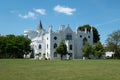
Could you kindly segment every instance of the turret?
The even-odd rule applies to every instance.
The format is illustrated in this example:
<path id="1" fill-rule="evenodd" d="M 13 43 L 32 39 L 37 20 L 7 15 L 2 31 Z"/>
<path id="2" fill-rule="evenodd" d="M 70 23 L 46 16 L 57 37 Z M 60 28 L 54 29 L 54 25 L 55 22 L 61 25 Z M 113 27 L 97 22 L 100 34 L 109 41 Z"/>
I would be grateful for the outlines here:
<path id="1" fill-rule="evenodd" d="M 52 25 L 50 25 L 49 28 L 49 33 L 52 33 Z"/>
<path id="2" fill-rule="evenodd" d="M 37 28 L 38 31 L 42 29 L 43 29 L 41 21 L 40 22 Z"/>
<path id="3" fill-rule="evenodd" d="M 85 33 L 87 33 L 87 28 L 85 28 Z"/>
<path id="4" fill-rule="evenodd" d="M 93 32 L 93 27 L 91 27 L 91 32 Z"/>

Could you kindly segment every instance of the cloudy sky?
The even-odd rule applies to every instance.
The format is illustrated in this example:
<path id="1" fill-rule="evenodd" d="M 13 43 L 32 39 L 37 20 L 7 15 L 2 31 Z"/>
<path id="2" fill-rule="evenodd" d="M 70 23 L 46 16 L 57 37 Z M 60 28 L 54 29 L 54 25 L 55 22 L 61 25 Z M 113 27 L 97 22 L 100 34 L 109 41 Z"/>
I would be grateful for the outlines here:
<path id="1" fill-rule="evenodd" d="M 0 0 L 0 34 L 4 35 L 9 34 L 22 35 L 24 30 L 34 30 L 36 29 L 39 22 L 41 19 L 44 28 L 47 29 L 49 25 L 53 25 L 53 30 L 56 31 L 59 27 L 61 25 L 66 25 L 67 27 L 68 23 L 74 32 L 75 31 L 77 26 L 81 26 L 87 24 L 91 25 L 97 28 L 99 32 L 101 38 L 101 42 L 104 44 L 108 34 L 112 33 L 112 32 L 117 30 L 120 29 L 120 0 Z"/>

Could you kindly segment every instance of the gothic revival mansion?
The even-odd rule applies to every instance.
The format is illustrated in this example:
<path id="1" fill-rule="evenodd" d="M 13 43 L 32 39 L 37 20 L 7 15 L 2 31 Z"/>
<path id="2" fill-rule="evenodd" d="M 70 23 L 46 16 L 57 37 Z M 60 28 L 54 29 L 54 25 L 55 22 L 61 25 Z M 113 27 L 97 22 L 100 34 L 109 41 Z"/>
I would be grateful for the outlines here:
<path id="1" fill-rule="evenodd" d="M 60 26 L 58 30 L 56 32 L 52 31 L 52 26 L 49 26 L 48 30 L 46 30 L 42 27 L 42 23 L 40 22 L 38 26 L 37 30 L 25 30 L 24 32 L 24 36 L 26 36 L 30 39 L 31 39 L 32 43 L 31 41 L 31 46 L 33 50 L 33 55 L 35 59 L 36 57 L 40 59 L 42 59 L 44 57 L 48 59 L 61 59 L 59 53 L 58 55 L 55 51 L 56 48 L 63 39 L 67 47 L 67 50 L 70 55 L 67 54 L 62 58 L 67 59 L 68 55 L 70 57 L 68 58 L 75 59 L 81 59 L 83 57 L 82 54 L 82 49 L 84 46 L 86 41 L 88 41 L 92 46 L 93 44 L 93 31 L 91 27 L 91 31 L 88 32 L 86 28 L 84 31 L 80 31 L 76 30 L 77 31 L 72 31 L 72 30 L 69 25 L 66 28 L 64 25 Z"/>

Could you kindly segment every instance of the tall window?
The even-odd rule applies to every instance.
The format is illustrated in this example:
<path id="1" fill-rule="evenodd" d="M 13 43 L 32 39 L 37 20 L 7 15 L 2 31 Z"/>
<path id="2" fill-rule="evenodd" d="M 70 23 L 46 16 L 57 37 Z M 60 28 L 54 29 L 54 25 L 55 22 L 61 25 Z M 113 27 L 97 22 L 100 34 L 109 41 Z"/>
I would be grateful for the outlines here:
<path id="1" fill-rule="evenodd" d="M 70 45 L 69 48 L 69 50 L 72 50 L 72 45 Z"/>
<path id="2" fill-rule="evenodd" d="M 72 40 L 72 35 L 71 34 L 67 34 L 66 36 L 66 40 Z"/>
<path id="3" fill-rule="evenodd" d="M 47 45 L 47 50 L 48 48 L 48 43 Z"/>
<path id="4" fill-rule="evenodd" d="M 87 41 L 86 36 L 83 40 L 83 47 Z"/>
<path id="5" fill-rule="evenodd" d="M 39 47 L 40 50 L 42 47 L 40 43 L 38 47 Z"/>
<path id="6" fill-rule="evenodd" d="M 55 51 L 54 53 L 54 57 L 57 57 L 57 53 Z"/>
<path id="7" fill-rule="evenodd" d="M 58 46 L 56 45 L 58 44 L 54 43 L 54 49 Z"/>

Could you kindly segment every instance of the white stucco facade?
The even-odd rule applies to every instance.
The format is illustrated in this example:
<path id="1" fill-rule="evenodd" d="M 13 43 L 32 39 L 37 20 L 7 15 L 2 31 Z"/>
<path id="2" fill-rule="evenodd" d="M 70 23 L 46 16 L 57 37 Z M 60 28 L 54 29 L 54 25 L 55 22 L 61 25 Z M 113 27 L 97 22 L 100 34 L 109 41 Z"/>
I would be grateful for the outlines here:
<path id="1" fill-rule="evenodd" d="M 52 31 L 52 26 L 49 26 L 48 30 L 43 29 L 41 22 L 40 23 L 38 26 L 37 30 L 25 30 L 24 32 L 24 36 L 27 36 L 30 40 L 31 38 L 32 43 L 31 41 L 31 46 L 33 49 L 34 58 L 37 58 L 42 59 L 44 57 L 48 59 L 60 59 L 60 55 L 56 54 L 55 49 L 63 39 L 66 45 L 67 45 L 67 49 L 68 53 L 72 54 L 70 56 L 71 59 L 81 59 L 83 57 L 82 54 L 82 49 L 84 46 L 84 44 L 87 40 L 92 46 L 93 44 L 93 32 L 91 27 L 91 31 L 88 32 L 85 28 L 85 31 L 72 31 L 69 25 L 66 28 L 64 25 L 60 26 L 60 28 L 55 32 Z M 65 55 L 64 58 L 67 59 L 67 57 L 70 55 Z"/>

